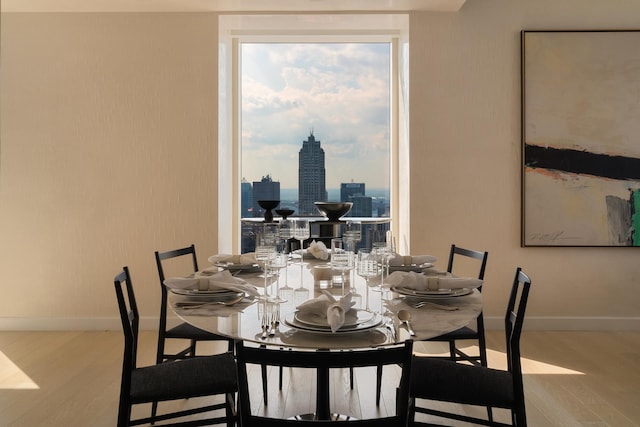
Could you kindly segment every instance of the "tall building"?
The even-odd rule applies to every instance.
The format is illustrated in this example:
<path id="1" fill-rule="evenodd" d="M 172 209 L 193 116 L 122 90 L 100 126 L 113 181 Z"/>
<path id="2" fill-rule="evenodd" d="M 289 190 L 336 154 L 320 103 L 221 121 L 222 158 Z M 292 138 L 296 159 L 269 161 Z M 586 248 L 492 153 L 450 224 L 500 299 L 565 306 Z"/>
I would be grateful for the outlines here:
<path id="1" fill-rule="evenodd" d="M 353 182 L 349 183 L 341 183 L 340 192 L 340 202 L 351 202 L 353 197 L 360 196 L 365 196 L 365 183 L 356 183 Z"/>
<path id="2" fill-rule="evenodd" d="M 253 203 L 253 193 L 252 184 L 243 178 L 241 184 L 241 217 L 250 217 L 254 215 L 252 215 Z"/>
<path id="3" fill-rule="evenodd" d="M 353 204 L 352 208 L 346 216 L 349 217 L 372 217 L 372 198 L 365 195 L 365 183 L 356 183 L 353 182 L 349 183 L 341 183 L 340 194 L 340 202 L 352 202 Z"/>
<path id="4" fill-rule="evenodd" d="M 325 162 L 325 156 L 324 151 L 321 147 L 320 141 L 315 139 L 312 131 L 306 141 L 303 141 L 303 145 L 299 152 L 298 186 L 299 198 L 298 214 L 303 215 L 317 215 L 318 211 L 313 202 L 320 201 L 327 201 Z"/>
<path id="5" fill-rule="evenodd" d="M 253 181 L 253 217 L 259 217 L 264 215 L 264 210 L 256 203 L 260 200 L 280 200 L 280 182 L 278 181 L 273 182 L 271 177 L 269 175 L 262 177 L 261 181 Z"/>

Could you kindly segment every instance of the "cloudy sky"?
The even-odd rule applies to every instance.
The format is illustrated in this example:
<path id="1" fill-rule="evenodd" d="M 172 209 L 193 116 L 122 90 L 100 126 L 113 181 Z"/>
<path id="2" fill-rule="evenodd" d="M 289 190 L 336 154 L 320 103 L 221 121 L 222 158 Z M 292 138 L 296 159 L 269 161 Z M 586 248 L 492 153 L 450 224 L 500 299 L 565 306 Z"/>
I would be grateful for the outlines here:
<path id="1" fill-rule="evenodd" d="M 244 44 L 242 46 L 242 176 L 249 181 L 258 181 L 268 173 L 274 181 L 281 181 L 281 188 L 297 188 L 298 152 L 312 130 L 324 150 L 327 176 L 327 188 L 337 188 L 343 182 L 365 182 L 368 188 L 387 188 L 389 179 L 388 159 L 389 151 L 389 45 L 384 43 L 364 44 Z"/>

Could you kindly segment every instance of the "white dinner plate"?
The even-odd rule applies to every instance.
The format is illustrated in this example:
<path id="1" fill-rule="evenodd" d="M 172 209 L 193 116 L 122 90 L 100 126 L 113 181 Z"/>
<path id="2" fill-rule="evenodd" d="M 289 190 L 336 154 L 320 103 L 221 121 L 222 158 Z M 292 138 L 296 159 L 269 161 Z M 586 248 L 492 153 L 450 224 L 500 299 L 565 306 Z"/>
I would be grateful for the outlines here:
<path id="1" fill-rule="evenodd" d="M 400 286 L 396 286 L 391 288 L 391 290 L 405 296 L 414 296 L 418 297 L 435 299 L 442 298 L 447 298 L 464 296 L 470 294 L 473 290 L 468 288 L 450 289 L 426 290 L 419 290 L 407 288 Z"/>
<path id="2" fill-rule="evenodd" d="M 330 329 L 330 327 L 327 323 L 326 317 L 315 313 L 297 311 L 294 316 L 295 321 L 301 324 L 321 328 Z M 342 328 L 349 328 L 369 321 L 374 317 L 374 313 L 363 310 L 359 310 L 349 309 L 345 315 L 345 321 L 343 324 Z"/>
<path id="3" fill-rule="evenodd" d="M 258 264 L 242 264 L 226 263 L 217 263 L 215 264 L 217 267 L 236 272 L 257 272 L 262 270 Z"/>
<path id="4" fill-rule="evenodd" d="M 295 318 L 295 313 L 291 313 L 285 317 L 284 324 L 290 327 L 301 331 L 319 334 L 333 335 L 340 334 L 350 334 L 365 331 L 379 327 L 382 323 L 380 315 L 374 314 L 370 320 L 368 321 L 351 326 L 344 327 L 339 328 L 334 334 L 330 329 L 328 325 L 322 326 L 323 327 L 314 326 L 299 322 Z"/>
<path id="5" fill-rule="evenodd" d="M 170 291 L 175 294 L 187 297 L 187 299 L 192 300 L 221 301 L 237 298 L 245 294 L 234 290 L 221 289 L 215 290 L 200 290 L 178 289 L 171 289 Z"/>

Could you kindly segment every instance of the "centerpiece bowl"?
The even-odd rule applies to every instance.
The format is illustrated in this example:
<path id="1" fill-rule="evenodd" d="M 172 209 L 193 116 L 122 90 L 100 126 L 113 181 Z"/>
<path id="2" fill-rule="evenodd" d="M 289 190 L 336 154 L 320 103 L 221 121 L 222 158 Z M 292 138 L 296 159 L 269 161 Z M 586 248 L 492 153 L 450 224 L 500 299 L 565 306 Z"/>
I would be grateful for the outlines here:
<path id="1" fill-rule="evenodd" d="M 290 209 L 276 209 L 275 212 L 282 217 L 282 219 L 286 220 L 288 216 L 292 215 L 294 212 L 294 210 Z"/>
<path id="2" fill-rule="evenodd" d="M 354 203 L 350 202 L 328 202 L 314 202 L 315 206 L 324 217 L 328 218 L 329 221 L 339 221 L 341 217 L 347 214 L 351 209 Z"/>
<path id="3" fill-rule="evenodd" d="M 280 201 L 278 200 L 258 200 L 257 202 L 260 207 L 265 210 L 264 216 L 265 222 L 273 222 L 273 215 L 272 210 L 276 208 L 279 205 Z"/>

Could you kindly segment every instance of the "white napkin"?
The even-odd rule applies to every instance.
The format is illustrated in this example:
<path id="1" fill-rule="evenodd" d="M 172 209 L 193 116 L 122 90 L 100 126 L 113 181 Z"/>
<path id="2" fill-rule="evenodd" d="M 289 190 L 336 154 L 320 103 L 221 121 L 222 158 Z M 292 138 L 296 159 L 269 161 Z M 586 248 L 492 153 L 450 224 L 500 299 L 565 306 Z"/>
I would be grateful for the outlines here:
<path id="1" fill-rule="evenodd" d="M 396 254 L 389 262 L 389 266 L 400 266 L 421 265 L 427 263 L 433 263 L 437 261 L 437 257 L 429 255 L 419 255 L 413 256 L 409 255 L 405 256 Z"/>
<path id="2" fill-rule="evenodd" d="M 342 297 L 337 301 L 329 292 L 323 292 L 323 294 L 315 298 L 304 302 L 297 307 L 298 311 L 307 312 L 312 313 L 319 317 L 327 319 L 327 323 L 330 327 L 332 332 L 336 332 L 344 323 L 346 314 L 349 309 L 355 305 L 355 302 L 351 301 L 352 297 L 351 292 Z"/>
<path id="3" fill-rule="evenodd" d="M 259 294 L 256 288 L 243 280 L 233 276 L 228 270 L 224 270 L 211 276 L 204 277 L 197 275 L 193 278 L 173 277 L 165 279 L 164 284 L 171 289 L 188 289 L 211 290 L 230 290 L 238 292 L 243 292 L 249 295 L 258 296 Z"/>
<path id="4" fill-rule="evenodd" d="M 328 251 L 326 246 L 323 242 L 319 241 L 317 243 L 314 239 L 309 245 L 307 249 L 307 252 L 316 258 L 324 260 L 327 260 L 329 256 Z"/>
<path id="5" fill-rule="evenodd" d="M 450 275 L 446 276 L 426 276 L 422 274 L 413 272 L 402 272 L 399 271 L 391 273 L 385 281 L 384 287 L 393 287 L 400 286 L 405 288 L 423 291 L 428 290 L 449 289 L 476 288 L 482 285 L 483 281 L 475 278 L 455 277 Z"/>
<path id="6" fill-rule="evenodd" d="M 212 264 L 223 263 L 227 263 L 247 265 L 252 265 L 256 263 L 255 254 L 254 252 L 247 253 L 238 255 L 222 254 L 213 255 L 208 258 L 208 261 Z"/>

